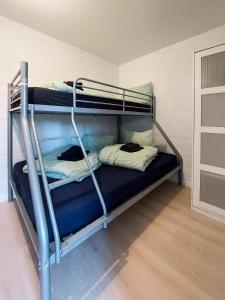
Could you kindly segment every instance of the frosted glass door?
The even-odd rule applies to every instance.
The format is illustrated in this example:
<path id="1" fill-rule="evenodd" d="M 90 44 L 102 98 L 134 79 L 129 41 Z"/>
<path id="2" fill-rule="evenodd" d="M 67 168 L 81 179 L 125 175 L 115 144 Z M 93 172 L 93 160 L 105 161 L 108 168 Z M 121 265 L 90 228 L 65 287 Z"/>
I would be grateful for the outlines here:
<path id="1" fill-rule="evenodd" d="M 197 210 L 221 221 L 225 223 L 225 45 L 195 53 L 195 96 L 194 109 L 195 113 L 194 122 L 194 146 L 193 169 L 193 190 L 192 205 L 193 209 Z"/>

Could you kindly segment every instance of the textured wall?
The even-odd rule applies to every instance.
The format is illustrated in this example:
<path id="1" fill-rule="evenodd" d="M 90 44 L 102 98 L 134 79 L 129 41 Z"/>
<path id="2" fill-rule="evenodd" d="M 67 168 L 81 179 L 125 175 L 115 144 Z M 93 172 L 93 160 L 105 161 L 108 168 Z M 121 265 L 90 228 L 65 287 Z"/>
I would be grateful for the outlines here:
<path id="1" fill-rule="evenodd" d="M 192 137 L 193 111 L 193 93 L 194 89 L 193 62 L 193 52 L 225 42 L 225 26 L 222 26 L 165 48 L 120 66 L 119 73 L 120 85 L 130 87 L 150 81 L 154 83 L 155 94 L 157 99 L 157 116 L 158 120 L 175 145 L 180 151 L 184 159 L 184 178 L 185 182 L 189 187 L 191 184 L 192 162 Z"/>
<path id="2" fill-rule="evenodd" d="M 74 47 L 17 23 L 5 18 L 0 17 L 0 35 L 1 39 L 0 56 L 0 153 L 0 201 L 7 200 L 7 124 L 6 120 L 7 102 L 7 84 L 15 74 L 18 69 L 21 60 L 29 61 L 29 86 L 37 86 L 52 80 L 72 80 L 80 76 L 84 76 L 115 84 L 118 84 L 118 67 L 100 58 L 78 48 Z M 40 117 L 44 120 L 39 127 L 40 134 L 44 137 L 58 136 L 68 131 L 68 122 L 65 117 L 53 116 Z M 82 132 L 98 132 L 103 129 L 106 132 L 113 130 L 115 122 L 113 118 L 108 119 L 90 118 L 84 117 L 80 123 L 82 126 Z M 14 155 L 15 153 L 15 160 L 21 160 L 23 157 L 20 144 L 17 137 L 20 131 L 18 122 L 16 122 Z M 54 142 L 49 142 L 47 146 L 54 146 Z M 100 127 L 100 123 L 104 122 L 104 126 Z"/>

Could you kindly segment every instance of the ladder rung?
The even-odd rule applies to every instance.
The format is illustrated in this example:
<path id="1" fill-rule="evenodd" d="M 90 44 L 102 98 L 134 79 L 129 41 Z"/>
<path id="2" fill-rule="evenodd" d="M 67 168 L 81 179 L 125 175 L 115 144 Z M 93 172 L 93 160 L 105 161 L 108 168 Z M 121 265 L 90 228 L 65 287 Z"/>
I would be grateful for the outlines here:
<path id="1" fill-rule="evenodd" d="M 11 101 L 11 105 L 21 100 L 21 97 L 16 98 L 15 100 Z"/>
<path id="2" fill-rule="evenodd" d="M 54 182 L 49 184 L 49 189 L 52 190 L 56 188 L 72 182 L 81 177 L 91 175 L 91 172 L 89 171 L 85 173 L 84 173 L 81 175 L 72 176 L 68 178 L 60 180 Z"/>

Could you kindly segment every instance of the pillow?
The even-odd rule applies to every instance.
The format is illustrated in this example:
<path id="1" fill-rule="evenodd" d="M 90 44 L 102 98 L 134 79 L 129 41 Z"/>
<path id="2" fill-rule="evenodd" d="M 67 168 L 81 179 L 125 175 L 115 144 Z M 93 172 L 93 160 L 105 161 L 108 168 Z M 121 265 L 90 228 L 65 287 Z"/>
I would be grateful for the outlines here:
<path id="1" fill-rule="evenodd" d="M 64 92 L 68 92 L 73 93 L 73 88 L 64 83 L 55 81 L 52 81 L 47 83 L 41 86 L 48 89 L 55 90 Z"/>
<path id="2" fill-rule="evenodd" d="M 144 172 L 147 167 L 157 155 L 158 149 L 151 146 L 145 146 L 139 151 L 130 153 L 120 150 L 122 144 L 116 144 L 114 145 L 105 147 L 100 151 L 99 158 L 101 162 L 107 165 L 109 165 L 133 169 Z"/>
<path id="3" fill-rule="evenodd" d="M 125 144 L 130 142 L 135 143 L 140 145 L 149 146 L 153 145 L 154 139 L 152 138 L 154 138 L 153 134 L 153 130 L 148 130 L 143 132 L 131 131 L 125 131 L 122 135 L 122 142 L 125 143 Z"/>
<path id="4" fill-rule="evenodd" d="M 131 88 L 131 90 L 142 93 L 150 95 L 153 95 L 153 86 L 152 82 L 148 82 L 148 83 Z"/>
<path id="5" fill-rule="evenodd" d="M 114 144 L 116 139 L 115 138 L 114 136 L 109 134 L 105 135 L 95 134 L 91 134 L 93 135 L 84 135 L 82 139 L 85 148 L 91 150 L 99 151 L 104 147 L 108 145 L 110 145 Z"/>
<path id="6" fill-rule="evenodd" d="M 65 150 L 65 147 L 60 148 L 54 151 L 45 156 L 43 156 L 43 160 L 46 173 L 47 177 L 58 179 L 63 179 L 68 178 L 74 176 L 79 176 L 74 180 L 79 182 L 91 175 L 87 174 L 86 174 L 89 170 L 89 169 L 85 160 L 86 159 L 84 159 L 77 161 L 70 161 L 58 160 L 56 154 L 58 155 L 61 152 Z M 93 170 L 94 170 L 98 169 L 101 165 L 101 163 L 98 158 L 98 153 L 96 152 L 90 152 L 88 155 L 89 164 L 90 164 Z M 38 159 L 35 160 L 35 161 L 38 174 L 41 175 L 40 165 Z M 26 173 L 29 171 L 26 164 L 23 168 L 23 172 Z"/>
<path id="7" fill-rule="evenodd" d="M 126 92 L 125 95 L 126 95 L 125 100 L 136 102 L 144 103 L 149 102 L 150 99 L 147 96 L 135 94 L 136 93 Z M 152 96 L 153 96 L 153 86 L 152 82 L 150 82 L 145 84 L 131 88 L 129 89 L 131 90 L 142 93 Z M 146 99 L 146 100 L 139 99 L 134 98 L 132 98 L 136 96 L 139 97 Z M 134 96 L 132 97 L 128 97 L 130 96 Z"/>

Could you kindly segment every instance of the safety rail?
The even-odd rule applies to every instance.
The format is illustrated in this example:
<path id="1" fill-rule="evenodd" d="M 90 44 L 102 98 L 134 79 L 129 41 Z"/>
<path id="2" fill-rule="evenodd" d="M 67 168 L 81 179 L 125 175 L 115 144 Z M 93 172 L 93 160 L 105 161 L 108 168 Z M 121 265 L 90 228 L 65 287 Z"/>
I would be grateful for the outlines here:
<path id="1" fill-rule="evenodd" d="M 100 105 L 107 106 L 107 110 L 112 113 L 114 111 L 115 113 L 119 107 L 118 111 L 129 112 L 134 115 L 138 113 L 131 110 L 140 109 L 137 103 L 142 104 L 141 110 L 143 114 L 151 114 L 153 111 L 153 96 L 148 94 L 125 88 L 113 85 L 90 79 L 84 77 L 80 77 L 75 81 L 73 83 L 73 109 L 78 108 L 77 103 Z M 16 112 L 21 110 L 21 70 L 19 70 L 16 75 L 12 81 L 9 85 L 10 111 Z M 77 95 L 80 94 L 86 95 L 84 90 L 89 90 L 103 93 L 103 95 L 96 95 L 100 99 L 89 100 L 91 99 L 86 100 L 78 99 Z M 81 82 L 88 82 L 95 85 L 113 89 L 113 90 L 85 85 L 80 85 Z M 118 103 L 113 103 L 101 101 L 101 97 L 105 99 L 112 100 L 118 100 Z M 73 111 L 76 113 L 79 113 L 80 108 Z M 81 86 L 85 93 L 80 93 Z M 99 109 L 98 113 L 100 113 L 105 109 Z M 110 94 L 117 97 L 109 97 Z M 61 109 L 63 113 L 66 109 Z M 93 94 L 87 94 L 88 96 L 91 95 Z M 121 91 L 123 92 L 118 92 L 118 90 Z M 50 112 L 49 108 L 47 111 Z M 42 111 L 44 112 L 44 107 Z"/>
<path id="2" fill-rule="evenodd" d="M 87 78 L 83 77 L 80 77 L 73 82 L 73 107 L 76 108 L 77 106 L 77 102 L 85 102 L 77 98 L 78 90 L 83 89 L 87 89 L 99 92 L 103 92 L 104 94 L 100 96 L 111 99 L 122 100 L 123 104 L 117 103 L 119 104 L 111 104 L 107 103 L 107 105 L 122 107 L 124 112 L 125 110 L 126 112 L 126 108 L 141 108 L 139 107 L 129 105 L 129 98 L 133 98 L 133 100 L 140 100 L 145 101 L 141 104 L 144 104 L 149 105 L 150 108 L 152 108 L 153 95 L 151 95 L 140 92 L 130 89 L 116 86 L 111 84 L 105 83 Z M 115 90 L 119 90 L 123 92 L 120 93 L 117 91 L 113 91 L 104 89 L 100 89 L 100 88 L 83 85 L 83 82 L 87 82 L 98 85 L 111 88 Z M 120 98 L 115 98 L 103 96 L 106 94 L 106 95 L 111 94 L 112 94 L 122 97 Z M 97 101 L 93 101 L 93 103 L 98 104 L 106 105 L 106 103 L 105 102 Z M 148 108 L 144 108 L 144 107 L 141 109 L 148 110 L 150 109 Z M 91 103 L 91 101 L 84 101 L 87 103 Z M 135 95 L 130 95 L 130 94 L 134 94 Z M 149 102 L 149 103 L 144 103 L 147 102 Z"/>
<path id="3" fill-rule="evenodd" d="M 9 106 L 10 110 L 13 111 L 20 110 L 21 108 L 21 84 L 22 80 L 21 75 L 21 68 L 16 74 L 12 81 L 9 83 L 8 88 L 9 97 L 10 101 Z"/>

